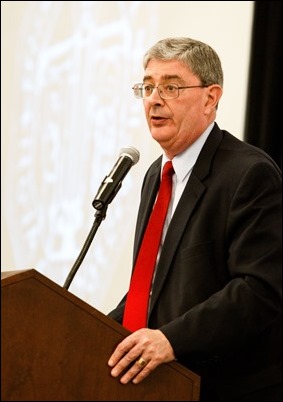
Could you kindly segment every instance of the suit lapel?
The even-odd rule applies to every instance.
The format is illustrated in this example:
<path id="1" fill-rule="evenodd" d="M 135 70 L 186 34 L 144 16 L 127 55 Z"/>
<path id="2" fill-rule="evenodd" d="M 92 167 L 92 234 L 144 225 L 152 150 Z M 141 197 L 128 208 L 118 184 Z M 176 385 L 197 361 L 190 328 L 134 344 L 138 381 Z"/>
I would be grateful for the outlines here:
<path id="1" fill-rule="evenodd" d="M 158 266 L 156 272 L 154 283 L 154 289 L 152 295 L 151 306 L 150 311 L 151 311 L 157 299 L 165 281 L 169 270 L 172 265 L 173 258 L 183 233 L 198 202 L 206 188 L 192 173 L 188 183 L 184 190 L 181 198 L 170 223 L 165 239 L 162 252 L 161 252 Z M 158 267 L 163 267 L 159 270 Z"/>
<path id="2" fill-rule="evenodd" d="M 193 169 L 190 177 L 182 195 L 173 216 L 167 232 L 156 273 L 153 290 L 150 311 L 151 312 L 165 281 L 169 270 L 172 265 L 173 258 L 184 231 L 187 226 L 197 204 L 202 197 L 206 190 L 206 186 L 203 183 L 204 178 L 208 176 L 210 171 L 213 158 L 221 142 L 223 135 L 216 124 L 208 138 L 201 152 Z M 159 269 L 158 267 L 163 267 Z"/>

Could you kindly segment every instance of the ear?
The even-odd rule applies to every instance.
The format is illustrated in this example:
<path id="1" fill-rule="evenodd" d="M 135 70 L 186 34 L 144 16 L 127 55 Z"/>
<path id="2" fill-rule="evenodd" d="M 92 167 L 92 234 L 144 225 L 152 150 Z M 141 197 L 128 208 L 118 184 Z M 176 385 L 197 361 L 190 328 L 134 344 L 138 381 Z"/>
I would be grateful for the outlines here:
<path id="1" fill-rule="evenodd" d="M 219 101 L 222 95 L 223 91 L 222 87 L 220 85 L 216 84 L 213 84 L 208 87 L 207 88 L 207 92 L 208 96 L 207 101 L 207 107 L 211 108 L 212 109 L 217 109 Z"/>

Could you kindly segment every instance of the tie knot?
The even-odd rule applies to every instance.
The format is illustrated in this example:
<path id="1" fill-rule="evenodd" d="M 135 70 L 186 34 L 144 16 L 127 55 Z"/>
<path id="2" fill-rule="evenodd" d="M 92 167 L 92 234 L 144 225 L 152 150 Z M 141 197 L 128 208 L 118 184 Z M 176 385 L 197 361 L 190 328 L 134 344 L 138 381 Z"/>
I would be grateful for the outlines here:
<path id="1" fill-rule="evenodd" d="M 164 168 L 163 166 L 162 176 L 166 175 L 168 176 L 172 176 L 174 172 L 174 169 L 171 161 L 167 161 L 164 166 Z"/>

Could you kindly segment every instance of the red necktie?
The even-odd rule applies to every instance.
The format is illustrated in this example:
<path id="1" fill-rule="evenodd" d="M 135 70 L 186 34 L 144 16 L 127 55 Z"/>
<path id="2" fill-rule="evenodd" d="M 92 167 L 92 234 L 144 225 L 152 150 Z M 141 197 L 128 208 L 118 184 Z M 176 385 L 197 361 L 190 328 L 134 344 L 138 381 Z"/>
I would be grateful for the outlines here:
<path id="1" fill-rule="evenodd" d="M 127 297 L 124 311 L 123 326 L 132 331 L 142 328 L 147 327 L 147 318 L 149 297 L 151 288 L 152 279 L 161 238 L 168 207 L 170 201 L 172 189 L 172 175 L 174 171 L 171 160 L 164 165 L 160 187 L 157 199 L 151 214 L 143 239 L 134 269 Z"/>

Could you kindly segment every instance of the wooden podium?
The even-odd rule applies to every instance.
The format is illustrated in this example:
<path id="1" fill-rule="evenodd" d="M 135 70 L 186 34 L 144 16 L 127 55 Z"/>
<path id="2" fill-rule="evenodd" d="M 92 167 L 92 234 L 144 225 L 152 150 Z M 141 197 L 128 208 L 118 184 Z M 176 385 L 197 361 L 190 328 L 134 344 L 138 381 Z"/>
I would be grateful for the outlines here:
<path id="1" fill-rule="evenodd" d="M 199 401 L 200 377 L 176 362 L 161 365 L 138 386 L 131 383 L 126 385 L 121 384 L 118 379 L 111 376 L 107 362 L 115 347 L 129 332 L 116 322 L 33 269 L 28 270 L 1 272 L 1 352 L 1 401 Z"/>

